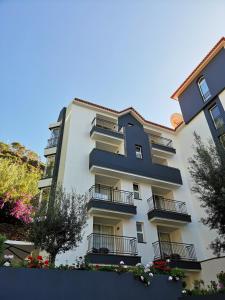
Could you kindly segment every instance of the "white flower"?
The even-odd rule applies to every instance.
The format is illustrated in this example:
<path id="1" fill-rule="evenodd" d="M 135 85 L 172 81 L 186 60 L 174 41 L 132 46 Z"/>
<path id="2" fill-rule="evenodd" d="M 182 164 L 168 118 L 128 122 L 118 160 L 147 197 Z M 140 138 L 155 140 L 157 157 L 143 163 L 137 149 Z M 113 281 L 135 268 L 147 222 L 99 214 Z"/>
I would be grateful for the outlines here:
<path id="1" fill-rule="evenodd" d="M 150 266 L 150 264 L 146 264 L 146 266 L 144 267 L 149 268 Z"/>
<path id="2" fill-rule="evenodd" d="M 120 261 L 120 265 L 124 265 L 124 261 Z"/>
<path id="3" fill-rule="evenodd" d="M 126 265 L 124 265 L 124 268 L 127 269 L 129 267 Z"/>
<path id="4" fill-rule="evenodd" d="M 147 268 L 143 271 L 146 273 L 150 272 L 150 270 L 151 269 Z"/>
<path id="5" fill-rule="evenodd" d="M 149 286 L 150 285 L 150 281 L 148 281 L 147 285 Z"/>
<path id="6" fill-rule="evenodd" d="M 175 277 L 176 281 L 179 281 L 180 278 L 179 277 Z"/>
<path id="7" fill-rule="evenodd" d="M 170 259 L 166 259 L 166 262 L 169 263 L 170 263 Z"/>
<path id="8" fill-rule="evenodd" d="M 136 266 L 137 267 L 142 266 L 142 264 L 141 263 L 137 263 Z"/>
<path id="9" fill-rule="evenodd" d="M 182 290 L 182 293 L 185 294 L 188 292 L 186 290 Z"/>
<path id="10" fill-rule="evenodd" d="M 4 255 L 5 260 L 6 259 L 9 259 L 9 255 Z"/>
<path id="11" fill-rule="evenodd" d="M 153 262 L 151 262 L 147 263 L 151 266 L 153 266 Z"/>
<path id="12" fill-rule="evenodd" d="M 154 276 L 153 273 L 149 273 L 149 276 L 152 277 Z"/>
<path id="13" fill-rule="evenodd" d="M 141 280 L 144 281 L 144 277 L 142 276 L 140 276 Z"/>
<path id="14" fill-rule="evenodd" d="M 4 264 L 4 266 L 9 267 L 10 265 L 10 264 L 7 260 Z"/>
<path id="15" fill-rule="evenodd" d="M 173 280 L 173 278 L 174 277 L 170 276 L 168 278 L 169 281 Z"/>
<path id="16" fill-rule="evenodd" d="M 14 257 L 14 255 L 8 255 L 9 260 L 10 259 L 13 259 Z"/>

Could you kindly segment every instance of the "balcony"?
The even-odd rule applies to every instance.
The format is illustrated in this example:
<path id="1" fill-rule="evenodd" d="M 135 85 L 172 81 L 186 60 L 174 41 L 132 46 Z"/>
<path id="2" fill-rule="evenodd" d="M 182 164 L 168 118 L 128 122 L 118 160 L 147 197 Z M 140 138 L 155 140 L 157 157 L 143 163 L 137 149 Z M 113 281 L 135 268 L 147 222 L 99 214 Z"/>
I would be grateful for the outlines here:
<path id="1" fill-rule="evenodd" d="M 147 200 L 149 207 L 148 215 L 148 219 L 152 222 L 159 223 L 177 224 L 179 223 L 183 224 L 191 222 L 191 217 L 187 212 L 186 203 L 184 202 L 167 199 L 161 196 L 155 195 L 152 196 L 152 197 Z"/>
<path id="2" fill-rule="evenodd" d="M 101 142 L 112 143 L 116 145 L 120 145 L 123 142 L 124 138 L 123 133 L 123 129 L 119 127 L 117 123 L 101 118 L 97 117 L 95 118 L 94 118 L 91 124 L 92 127 L 90 133 L 90 137 L 93 139 Z"/>
<path id="3" fill-rule="evenodd" d="M 58 137 L 55 137 L 48 139 L 47 145 L 44 151 L 44 155 L 47 156 L 51 155 L 56 153 L 58 141 Z"/>
<path id="4" fill-rule="evenodd" d="M 109 211 L 110 212 L 116 214 L 122 214 L 126 216 L 131 216 L 135 214 L 136 214 L 136 206 L 134 206 L 133 199 L 133 193 L 131 192 L 114 189 L 110 187 L 103 186 L 98 184 L 99 185 L 93 185 L 89 190 L 89 195 L 88 210 L 91 212 L 95 213 L 95 212 L 107 215 Z"/>
<path id="5" fill-rule="evenodd" d="M 124 178 L 132 180 L 141 180 L 149 184 L 160 183 L 161 186 L 168 188 L 174 188 L 174 186 L 180 186 L 182 183 L 181 175 L 179 169 L 163 165 L 153 164 L 151 162 L 147 157 L 143 159 L 138 159 L 119 154 L 106 151 L 95 148 L 91 152 L 89 156 L 89 168 L 92 172 L 104 175 L 113 177 Z"/>
<path id="6" fill-rule="evenodd" d="M 173 242 L 162 241 L 158 241 L 153 243 L 154 255 L 154 259 L 155 261 L 169 259 L 170 263 L 169 262 L 170 267 L 176 267 L 184 269 L 191 269 L 200 270 L 201 266 L 197 259 L 195 252 L 195 249 L 193 244 L 189 244 Z"/>
<path id="7" fill-rule="evenodd" d="M 166 138 L 152 134 L 149 134 L 149 138 L 151 142 L 153 154 L 159 154 L 167 156 L 170 156 L 176 153 L 176 151 L 173 147 L 173 143 L 171 139 Z"/>
<path id="8" fill-rule="evenodd" d="M 141 261 L 140 257 L 138 256 L 137 249 L 137 242 L 136 238 L 132 237 L 121 236 L 93 233 L 88 236 L 88 248 L 86 257 L 90 263 L 105 264 L 119 264 L 121 260 L 128 265 L 135 265 Z"/>

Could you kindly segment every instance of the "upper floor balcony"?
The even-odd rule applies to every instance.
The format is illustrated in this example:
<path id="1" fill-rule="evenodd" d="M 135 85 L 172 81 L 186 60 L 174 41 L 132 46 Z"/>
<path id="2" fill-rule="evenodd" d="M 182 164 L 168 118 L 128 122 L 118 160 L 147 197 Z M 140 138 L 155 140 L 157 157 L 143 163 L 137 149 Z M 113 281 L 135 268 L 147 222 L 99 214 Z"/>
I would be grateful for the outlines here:
<path id="1" fill-rule="evenodd" d="M 195 248 L 193 244 L 180 243 L 176 242 L 161 241 L 157 241 L 152 244 L 153 245 L 154 255 L 154 259 L 155 261 L 160 260 L 164 260 L 169 259 L 170 261 L 169 265 L 172 267 L 176 267 L 186 269 L 200 270 L 201 266 L 197 259 L 195 251 Z"/>
<path id="2" fill-rule="evenodd" d="M 117 214 L 127 216 L 131 216 L 136 214 L 136 206 L 134 206 L 133 193 L 131 192 L 119 190 L 114 188 L 98 184 L 92 186 L 89 190 L 89 195 L 88 210 L 91 212 L 101 214 L 109 214 L 109 212 L 113 214 Z"/>
<path id="3" fill-rule="evenodd" d="M 86 256 L 90 263 L 105 264 L 119 264 L 121 260 L 127 265 L 135 265 L 141 261 L 141 259 L 138 255 L 137 246 L 137 239 L 134 237 L 121 236 L 95 233 L 93 233 L 88 236 L 88 247 Z"/>
<path id="4" fill-rule="evenodd" d="M 91 125 L 91 129 L 90 134 L 91 138 L 98 141 L 103 142 L 114 143 L 112 144 L 118 145 L 122 143 L 124 138 L 123 132 L 123 128 L 119 128 L 118 124 L 116 121 L 112 121 L 99 117 L 95 117 L 92 122 Z"/>
<path id="5" fill-rule="evenodd" d="M 169 188 L 176 186 L 180 186 L 182 183 L 181 175 L 179 169 L 167 166 L 155 164 L 151 163 L 150 158 L 146 157 L 143 159 L 138 159 L 124 155 L 119 154 L 106 151 L 100 149 L 94 148 L 91 152 L 89 156 L 89 167 L 91 171 L 99 174 L 104 175 L 121 178 L 125 177 L 134 180 L 141 180 L 147 183 L 153 184 L 154 183 L 160 184 L 162 186 Z"/>
<path id="6" fill-rule="evenodd" d="M 176 151 L 173 146 L 173 141 L 170 139 L 160 136 L 152 134 L 149 134 L 149 138 L 151 143 L 153 153 L 156 154 L 162 154 L 166 156 L 170 156 L 176 153 Z"/>
<path id="7" fill-rule="evenodd" d="M 185 202 L 177 201 L 169 199 L 167 199 L 162 196 L 156 195 L 154 195 L 147 200 L 149 208 L 148 214 L 148 218 L 151 222 L 169 224 L 183 224 L 191 222 L 191 216 L 188 214 Z"/>
<path id="8" fill-rule="evenodd" d="M 44 155 L 46 156 L 51 155 L 56 153 L 58 142 L 59 139 L 57 135 L 56 137 L 52 137 L 48 139 L 46 148 L 44 150 Z"/>

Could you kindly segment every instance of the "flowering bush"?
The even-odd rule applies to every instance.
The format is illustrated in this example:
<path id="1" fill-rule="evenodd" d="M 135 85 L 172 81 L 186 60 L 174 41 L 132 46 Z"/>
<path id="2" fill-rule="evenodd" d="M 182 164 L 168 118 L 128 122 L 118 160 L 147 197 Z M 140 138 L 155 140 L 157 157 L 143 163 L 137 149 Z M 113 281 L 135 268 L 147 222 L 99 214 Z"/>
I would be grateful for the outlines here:
<path id="1" fill-rule="evenodd" d="M 29 268 L 48 269 L 49 267 L 49 261 L 47 260 L 43 260 L 43 257 L 39 255 L 40 256 L 35 257 L 31 256 L 28 256 L 25 263 L 25 266 Z"/>
<path id="2" fill-rule="evenodd" d="M 12 207 L 10 215 L 20 220 L 26 224 L 28 224 L 32 222 L 32 218 L 31 216 L 33 211 L 33 207 L 30 205 L 23 202 L 23 200 L 19 200 L 15 202 L 13 208 Z"/>

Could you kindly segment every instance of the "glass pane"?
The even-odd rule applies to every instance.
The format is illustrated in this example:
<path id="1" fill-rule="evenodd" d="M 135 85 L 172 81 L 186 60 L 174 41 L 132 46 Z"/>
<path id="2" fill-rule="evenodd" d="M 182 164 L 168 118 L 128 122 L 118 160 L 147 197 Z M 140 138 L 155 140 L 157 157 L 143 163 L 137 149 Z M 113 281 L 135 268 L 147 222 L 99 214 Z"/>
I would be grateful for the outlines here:
<path id="1" fill-rule="evenodd" d="M 142 224 L 140 223 L 136 223 L 137 232 L 142 232 Z"/>
<path id="2" fill-rule="evenodd" d="M 133 184 L 133 191 L 138 191 L 139 189 L 138 185 L 137 184 Z"/>
<path id="3" fill-rule="evenodd" d="M 202 95 L 205 100 L 207 100 L 211 95 L 207 84 L 205 79 L 203 77 L 199 82 L 199 87 Z"/>
<path id="4" fill-rule="evenodd" d="M 143 242 L 144 241 L 143 237 L 143 233 L 137 233 L 137 236 L 138 242 Z"/>

